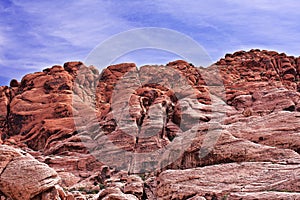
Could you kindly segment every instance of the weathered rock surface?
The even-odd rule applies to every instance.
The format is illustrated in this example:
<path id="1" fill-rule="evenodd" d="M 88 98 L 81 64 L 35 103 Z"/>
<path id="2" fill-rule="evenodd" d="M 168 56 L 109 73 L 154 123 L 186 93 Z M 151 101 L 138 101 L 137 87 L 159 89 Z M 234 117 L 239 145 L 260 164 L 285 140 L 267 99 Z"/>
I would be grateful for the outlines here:
<path id="1" fill-rule="evenodd" d="M 227 199 L 238 200 L 242 199 L 253 200 L 270 200 L 268 199 L 276 200 L 291 199 L 295 200 L 300 199 L 300 193 L 294 192 L 284 191 L 280 192 L 272 191 L 268 191 L 266 192 L 249 192 L 251 193 L 244 192 L 236 193 L 232 193 L 227 196 L 229 198 Z"/>
<path id="2" fill-rule="evenodd" d="M 0 134 L 2 139 L 0 143 L 4 143 L 8 145 L 14 145 L 20 147 L 40 161 L 46 163 L 58 173 L 62 178 L 60 184 L 64 187 L 68 187 L 78 183 L 86 178 L 80 177 L 84 172 L 88 176 L 94 173 L 91 171 L 98 171 L 102 164 L 97 161 L 93 156 L 89 155 L 85 145 L 82 143 L 74 124 L 72 101 L 73 95 L 73 84 L 79 68 L 86 70 L 90 74 L 93 79 L 84 84 L 94 84 L 97 77 L 98 71 L 92 67 L 87 68 L 80 62 L 65 63 L 64 67 L 57 66 L 32 74 L 26 75 L 19 84 L 14 83 L 9 87 L 1 87 L 0 90 Z"/>
<path id="3" fill-rule="evenodd" d="M 112 199 L 129 200 L 133 200 L 144 199 L 143 194 L 144 196 L 144 185 L 143 181 L 139 176 L 135 175 L 130 175 L 129 176 L 127 172 L 118 172 L 120 173 L 115 174 L 104 182 L 103 187 L 102 185 L 103 189 L 99 194 L 98 199 Z"/>
<path id="4" fill-rule="evenodd" d="M 24 166 L 24 173 L 31 170 L 29 163 L 33 166 L 40 166 L 39 171 L 46 169 L 41 163 L 45 163 L 54 170 L 60 178 L 59 185 L 65 188 L 65 193 L 59 186 L 42 189 L 43 193 L 36 194 L 37 199 L 55 199 L 60 192 L 60 198 L 71 199 L 134 199 L 154 198 L 177 199 L 219 199 L 223 198 L 234 199 L 299 199 L 299 186 L 298 182 L 300 157 L 299 113 L 300 109 L 300 58 L 271 51 L 252 50 L 248 52 L 242 51 L 227 55 L 215 64 L 207 68 L 197 68 L 184 61 L 175 61 L 163 66 L 144 66 L 138 69 L 133 62 L 110 66 L 103 70 L 100 76 L 98 70 L 94 66 L 86 67 L 82 62 L 70 62 L 35 73 L 26 75 L 20 82 L 12 80 L 9 86 L 0 87 L 0 143 L 23 149 L 9 151 L 1 157 L 0 169 L 11 173 L 20 166 Z M 10 178 L 22 179 L 22 176 L 2 175 L 0 170 L 0 181 L 7 188 L 13 187 L 8 184 Z M 7 189 L 3 193 L 7 195 L 19 195 Z M 148 178 L 146 182 L 128 172 Z M 42 179 L 36 186 L 44 185 Z M 20 188 L 21 193 L 29 189 Z M 176 171 L 164 171 L 168 169 L 176 169 Z M 278 189 L 276 184 L 284 185 Z M 247 189 L 239 190 L 243 185 Z M 24 155 L 23 151 L 33 156 Z"/>
<path id="5" fill-rule="evenodd" d="M 4 143 L 3 142 L 7 137 L 8 136 L 7 121 L 9 110 L 10 106 L 9 108 L 10 101 L 11 91 L 7 86 L 3 86 L 1 87 L 0 88 L 0 131 L 1 135 L 0 140 L 0 144 Z"/>
<path id="6" fill-rule="evenodd" d="M 259 162 L 244 162 L 242 163 L 236 163 L 224 164 L 184 170 L 168 170 L 161 173 L 157 179 L 157 183 L 156 194 L 159 199 L 187 199 L 197 195 L 201 195 L 207 199 L 221 199 L 226 196 L 230 197 L 231 193 L 235 192 L 240 194 L 231 194 L 236 197 L 240 195 L 243 200 L 242 195 L 252 196 L 244 193 L 251 192 L 276 191 L 279 192 L 300 192 L 300 165 L 284 165 Z M 292 193 L 286 197 L 300 196 Z"/>
<path id="7" fill-rule="evenodd" d="M 52 191 L 59 182 L 59 178 L 56 172 L 45 164 L 37 161 L 30 155 L 23 151 L 17 150 L 11 147 L 4 145 L 0 145 L 0 190 L 8 197 L 18 200 L 30 199 L 34 198 L 39 195 L 44 196 L 43 200 L 44 199 L 59 199 L 59 195 L 58 192 Z"/>
<path id="8" fill-rule="evenodd" d="M 133 195 L 129 194 L 125 194 L 118 188 L 109 188 L 111 189 L 107 189 L 101 192 L 100 193 L 98 199 L 99 200 L 108 200 L 112 199 L 119 200 L 138 200 L 138 198 Z"/>

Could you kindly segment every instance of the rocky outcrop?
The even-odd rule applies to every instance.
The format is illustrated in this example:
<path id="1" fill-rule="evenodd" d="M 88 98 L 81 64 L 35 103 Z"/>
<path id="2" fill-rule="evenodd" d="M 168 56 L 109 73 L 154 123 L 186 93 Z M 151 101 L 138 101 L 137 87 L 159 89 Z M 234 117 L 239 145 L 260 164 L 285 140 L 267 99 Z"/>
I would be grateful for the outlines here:
<path id="1" fill-rule="evenodd" d="M 251 199 L 250 197 L 256 194 L 263 194 L 260 199 L 276 194 L 271 192 L 277 192 L 283 197 L 293 198 L 294 197 L 299 198 L 300 196 L 300 187 L 299 183 L 300 165 L 284 165 L 261 162 L 245 162 L 243 163 L 237 163 L 223 164 L 192 169 L 182 170 L 168 170 L 160 174 L 157 179 L 157 187 L 155 191 L 158 198 L 161 199 L 193 199 L 196 195 L 204 197 L 206 199 L 240 199 Z M 275 195 L 270 199 L 277 198 Z M 265 191 L 269 191 L 269 193 L 263 193 Z"/>
<path id="2" fill-rule="evenodd" d="M 162 157 L 158 160 L 154 160 L 164 153 L 160 152 L 173 142 L 171 141 L 176 137 L 196 124 L 202 121 L 206 122 L 210 120 L 208 114 L 211 110 L 206 108 L 206 111 L 201 113 L 197 107 L 190 107 L 196 104 L 206 105 L 210 103 L 210 97 L 205 83 L 197 69 L 188 63 L 183 61 L 171 62 L 166 66 L 144 66 L 139 69 L 133 64 L 123 64 L 110 66 L 102 72 L 96 94 L 96 109 L 99 125 L 95 125 L 95 120 L 88 123 L 85 136 L 88 141 L 93 141 L 94 144 L 88 144 L 88 146 L 103 148 L 92 148 L 93 154 L 104 162 L 118 169 L 128 170 L 132 173 L 142 173 L 146 171 L 154 170 L 173 161 L 175 159 L 165 162 L 167 158 Z M 88 104 L 93 105 L 89 102 L 83 100 L 81 108 Z M 83 112 L 86 117 L 91 118 L 87 113 Z M 88 128 L 93 127 L 92 131 Z M 80 93 L 86 93 L 84 90 Z M 118 158 L 122 155 L 122 159 Z"/>
<path id="3" fill-rule="evenodd" d="M 8 129 L 8 136 L 20 135 L 21 136 L 20 140 L 33 150 L 44 150 L 46 146 L 58 139 L 52 137 L 63 133 L 64 137 L 74 132 L 74 123 L 72 119 L 72 81 L 73 77 L 65 70 L 60 66 L 55 66 L 50 69 L 46 69 L 42 72 L 27 75 L 23 78 L 17 91 L 11 99 L 7 123 Z"/>
<path id="4" fill-rule="evenodd" d="M 207 139 L 204 134 L 203 135 L 201 131 L 195 138 L 190 146 L 183 154 L 180 158 L 167 167 L 173 169 L 185 169 L 218 164 L 222 163 L 241 162 L 264 162 L 281 163 L 296 164 L 300 164 L 300 155 L 296 152 L 290 149 L 282 149 L 265 145 L 255 143 L 245 139 L 235 137 L 226 131 L 222 131 L 216 143 L 213 147 L 209 145 L 210 146 L 202 146 L 197 144 L 203 144 L 205 139 Z M 213 136 L 208 139 L 212 139 Z"/>
<path id="5" fill-rule="evenodd" d="M 9 178 L 21 179 L 25 177 L 11 174 L 22 165 L 24 172 L 32 170 L 29 165 L 37 167 L 35 171 L 43 171 L 51 167 L 60 178 L 59 182 L 38 191 L 32 190 L 27 198 L 46 199 L 64 198 L 75 199 L 145 199 L 163 198 L 168 199 L 255 199 L 279 199 L 298 198 L 299 186 L 297 176 L 300 161 L 299 124 L 300 59 L 271 51 L 252 50 L 248 52 L 242 51 L 227 55 L 209 68 L 198 68 L 184 61 L 173 61 L 164 66 L 145 66 L 138 68 L 132 62 L 109 66 L 100 73 L 94 66 L 87 67 L 82 62 L 71 62 L 35 73 L 26 75 L 20 82 L 12 80 L 10 86 L 0 87 L 0 144 L 10 145 L 23 150 L 15 150 L 1 158 L 0 166 L 4 171 L 0 178 L 0 182 L 5 189 L 0 189 L 5 195 L 17 199 L 18 192 L 12 193 Z M 27 180 L 26 184 L 45 185 L 43 180 Z M 24 193 L 25 188 L 20 188 L 20 194 Z M 284 188 L 276 187 L 282 183 Z M 65 191 L 56 186 L 58 183 Z"/>
<path id="6" fill-rule="evenodd" d="M 8 135 L 7 123 L 8 119 L 8 115 L 10 111 L 11 92 L 11 91 L 7 86 L 3 86 L 1 87 L 0 88 L 0 126 L 0 131 L 1 135 L 0 140 L 0 144 L 4 143 L 3 142 L 3 140 L 7 139 Z"/>
<path id="7" fill-rule="evenodd" d="M 252 115 L 265 115 L 275 111 L 279 111 L 283 110 L 292 112 L 297 110 L 299 99 L 299 64 L 299 58 L 270 51 L 251 50 L 250 52 L 246 52 L 242 51 L 226 55 L 225 59 L 222 59 L 215 64 L 218 66 L 226 88 L 227 99 L 227 103 L 237 109 L 242 111 L 247 108 L 251 108 L 252 112 Z"/>
<path id="8" fill-rule="evenodd" d="M 33 199 L 37 199 L 38 196 L 43 196 L 42 200 L 43 199 L 58 199 L 60 198 L 59 194 L 55 188 L 59 181 L 59 178 L 56 172 L 45 164 L 37 161 L 30 155 L 23 151 L 17 150 L 11 147 L 4 145 L 0 145 L 0 191 L 6 195 L 6 196 L 16 200 Z"/>
<path id="9" fill-rule="evenodd" d="M 269 146 L 277 147 L 283 149 L 291 149 L 299 154 L 300 152 L 299 145 L 300 147 L 299 138 L 299 129 L 300 121 L 299 123 L 300 112 L 278 111 L 262 117 L 260 116 L 255 116 L 249 117 L 241 121 L 237 121 L 234 123 L 230 123 L 227 127 L 228 131 L 236 137 L 246 139 L 253 142 Z M 247 124 L 247 126 L 244 125 Z"/>
<path id="10" fill-rule="evenodd" d="M 92 175 L 94 170 L 98 171 L 102 164 L 97 161 L 93 156 L 89 155 L 84 144 L 82 143 L 74 124 L 72 103 L 73 91 L 73 84 L 79 68 L 84 68 L 90 72 L 93 76 L 95 82 L 98 72 L 94 67 L 87 68 L 80 62 L 65 63 L 64 67 L 58 66 L 54 66 L 41 72 L 26 75 L 19 84 L 13 81 L 10 87 L 0 87 L 0 108 L 1 106 L 0 128 L 1 142 L 10 145 L 14 145 L 19 147 L 33 156 L 41 162 L 45 163 L 58 172 L 62 178 L 60 184 L 65 187 L 71 186 L 68 180 L 72 177 L 72 184 L 76 184 L 83 180 L 82 174 Z M 60 154 L 64 154 L 63 158 Z"/>
<path id="11" fill-rule="evenodd" d="M 227 197 L 233 200 L 247 199 L 248 200 L 265 200 L 272 199 L 276 200 L 289 199 L 298 199 L 300 198 L 300 194 L 296 192 L 283 191 L 281 192 L 271 191 L 268 191 L 264 192 L 248 192 L 230 193 Z"/>
<path id="12" fill-rule="evenodd" d="M 123 200 L 132 199 L 132 200 L 136 199 L 136 200 L 145 198 L 144 189 L 144 185 L 143 181 L 140 176 L 134 175 L 130 175 L 129 176 L 127 172 L 120 172 L 116 174 L 115 174 L 111 177 L 105 181 L 102 187 L 104 188 L 99 194 L 98 199 L 118 199 Z"/>

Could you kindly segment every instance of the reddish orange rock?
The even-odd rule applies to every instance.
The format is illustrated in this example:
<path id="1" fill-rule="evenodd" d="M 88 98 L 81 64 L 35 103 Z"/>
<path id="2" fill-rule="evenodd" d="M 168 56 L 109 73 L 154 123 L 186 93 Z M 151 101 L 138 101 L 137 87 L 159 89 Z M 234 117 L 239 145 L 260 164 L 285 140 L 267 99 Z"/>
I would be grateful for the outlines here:
<path id="1" fill-rule="evenodd" d="M 291 168 L 299 166 L 300 139 L 299 135 L 300 87 L 300 58 L 272 51 L 254 49 L 249 51 L 240 51 L 227 55 L 209 68 L 196 67 L 192 64 L 181 60 L 171 62 L 166 65 L 148 65 L 138 68 L 133 62 L 109 66 L 100 73 L 94 66 L 87 67 L 81 62 L 68 62 L 61 66 L 57 65 L 39 72 L 27 75 L 19 82 L 13 79 L 9 86 L 0 87 L 0 143 L 21 148 L 56 171 L 60 178 L 59 184 L 69 190 L 84 190 L 63 193 L 57 186 L 39 194 L 36 198 L 57 198 L 58 193 L 66 199 L 88 199 L 89 192 L 94 194 L 93 199 L 144 199 L 166 198 L 183 199 L 212 199 L 223 197 L 251 199 L 261 196 L 267 198 L 277 195 L 283 198 L 298 198 L 299 186 L 290 175 Z M 254 185 L 235 177 L 240 175 L 250 180 L 251 176 L 240 167 L 256 173 L 275 170 L 280 176 L 252 176 L 257 181 Z M 222 169 L 228 179 L 212 179 L 230 182 L 229 186 L 225 187 L 216 182 L 208 185 L 209 180 L 201 175 L 202 170 L 217 177 L 221 176 Z M 150 178 L 144 182 L 129 173 L 138 173 L 142 178 Z M 277 189 L 290 190 L 290 194 L 279 191 L 265 191 L 273 188 Z M 190 174 L 195 175 L 184 183 L 181 181 Z M 285 188 L 270 187 L 282 182 Z M 0 161 L 0 166 L 7 166 L 7 160 Z M 249 190 L 237 190 L 241 185 Z M 259 182 L 265 189 L 256 187 Z M 299 174 L 296 168 L 294 178 Z M 199 183 L 198 177 L 205 181 Z M 168 169 L 177 170 L 163 172 Z M 231 172 L 230 167 L 236 171 Z"/>

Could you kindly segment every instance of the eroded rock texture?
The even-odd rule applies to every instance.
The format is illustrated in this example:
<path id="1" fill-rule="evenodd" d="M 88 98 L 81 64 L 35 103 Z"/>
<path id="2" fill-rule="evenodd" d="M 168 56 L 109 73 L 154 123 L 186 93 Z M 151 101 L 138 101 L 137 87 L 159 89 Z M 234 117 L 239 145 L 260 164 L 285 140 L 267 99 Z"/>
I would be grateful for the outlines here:
<path id="1" fill-rule="evenodd" d="M 55 190 L 55 186 L 58 184 L 59 180 L 58 174 L 53 169 L 49 167 L 45 164 L 38 161 L 24 151 L 18 150 L 11 147 L 4 145 L 0 145 L 0 189 L 6 196 L 17 200 L 32 199 L 38 196 L 44 196 L 49 195 L 50 191 Z M 53 195 L 57 196 L 57 198 L 43 198 L 46 199 L 60 199 L 58 192 L 53 192 Z"/>
<path id="2" fill-rule="evenodd" d="M 224 164 L 184 170 L 168 170 L 160 174 L 157 179 L 158 183 L 156 190 L 157 197 L 161 199 L 192 199 L 195 195 L 202 196 L 207 199 L 222 199 L 222 197 L 237 199 L 237 196 L 242 196 L 242 193 L 256 193 L 266 191 L 277 191 L 279 194 L 281 191 L 283 196 L 290 191 L 299 192 L 300 181 L 299 178 L 299 165 L 283 165 L 258 162 L 245 162 L 241 163 L 236 163 Z M 291 194 L 291 198 L 293 196 L 299 198 L 300 194 Z"/>
<path id="3" fill-rule="evenodd" d="M 100 73 L 94 66 L 86 67 L 82 62 L 70 62 L 60 66 L 54 66 L 41 72 L 26 75 L 20 82 L 12 80 L 9 87 L 5 86 L 0 87 L 0 144 L 5 156 L 1 156 L 0 197 L 20 199 L 19 195 L 31 190 L 23 199 L 150 199 L 299 199 L 299 194 L 300 134 L 299 136 L 300 100 L 300 59 L 271 51 L 252 50 L 248 52 L 240 51 L 226 56 L 208 68 L 196 67 L 184 61 L 173 61 L 164 66 L 144 66 L 137 68 L 132 62 L 109 66 Z M 10 182 L 20 178 L 24 186 L 12 191 Z M 51 181 L 46 185 L 40 177 L 49 172 Z M 24 179 L 28 172 L 38 173 L 35 179 Z M 12 146 L 23 150 L 13 150 L 6 145 Z M 22 173 L 13 173 L 21 169 Z"/>

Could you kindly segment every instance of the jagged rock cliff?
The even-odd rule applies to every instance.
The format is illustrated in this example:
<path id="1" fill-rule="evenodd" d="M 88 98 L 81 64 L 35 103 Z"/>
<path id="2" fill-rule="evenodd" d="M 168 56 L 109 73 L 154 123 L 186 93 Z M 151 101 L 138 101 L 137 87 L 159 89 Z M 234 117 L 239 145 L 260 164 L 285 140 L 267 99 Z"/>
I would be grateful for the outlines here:
<path id="1" fill-rule="evenodd" d="M 130 199 L 290 199 L 300 198 L 299 172 L 300 166 L 300 137 L 299 133 L 300 101 L 300 59 L 271 51 L 252 50 L 248 52 L 240 51 L 226 56 L 208 68 L 196 67 L 184 61 L 175 61 L 163 66 L 145 66 L 138 68 L 133 63 L 127 63 L 109 66 L 100 73 L 94 66 L 86 67 L 82 62 L 70 62 L 35 73 L 26 75 L 20 82 L 12 80 L 10 86 L 0 87 L 0 143 L 19 148 L 32 155 L 36 159 L 54 169 L 60 178 L 58 182 L 51 185 L 53 195 L 60 191 L 60 198 Z M 1 181 L 10 181 L 0 172 L 0 191 L 11 198 L 16 198 Z M 67 190 L 63 195 L 57 184 Z M 5 160 L 0 157 L 0 166 L 4 166 Z M 1 154 L 6 152 L 5 148 L 1 148 Z"/>

